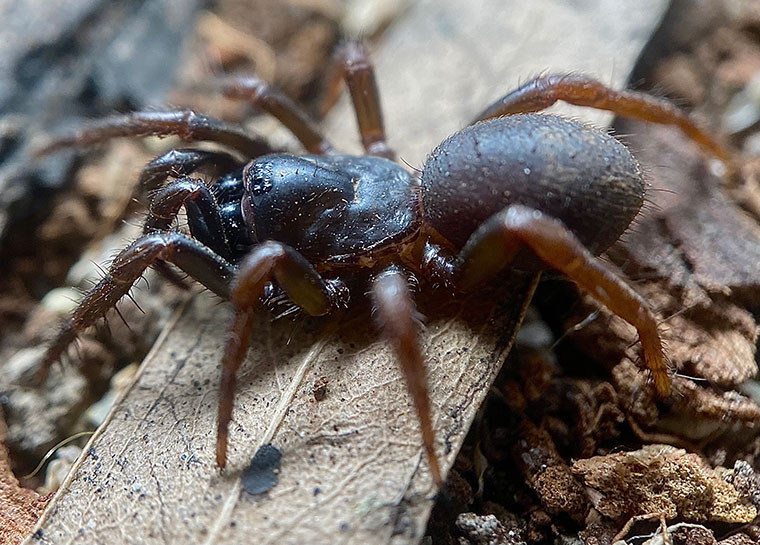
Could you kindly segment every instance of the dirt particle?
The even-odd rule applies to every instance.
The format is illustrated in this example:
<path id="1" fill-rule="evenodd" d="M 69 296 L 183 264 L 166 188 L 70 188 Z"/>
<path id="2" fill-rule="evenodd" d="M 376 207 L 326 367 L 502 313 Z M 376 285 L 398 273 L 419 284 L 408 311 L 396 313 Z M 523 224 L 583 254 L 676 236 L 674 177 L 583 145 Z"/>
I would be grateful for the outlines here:
<path id="1" fill-rule="evenodd" d="M 315 381 L 312 387 L 312 393 L 316 401 L 319 402 L 323 401 L 326 397 L 328 389 L 328 381 L 327 377 L 322 376 Z"/>
<path id="2" fill-rule="evenodd" d="M 270 444 L 266 444 L 259 448 L 248 467 L 243 471 L 242 478 L 242 486 L 245 491 L 252 495 L 260 495 L 272 489 L 277 483 L 281 463 L 282 453 L 278 448 Z"/>

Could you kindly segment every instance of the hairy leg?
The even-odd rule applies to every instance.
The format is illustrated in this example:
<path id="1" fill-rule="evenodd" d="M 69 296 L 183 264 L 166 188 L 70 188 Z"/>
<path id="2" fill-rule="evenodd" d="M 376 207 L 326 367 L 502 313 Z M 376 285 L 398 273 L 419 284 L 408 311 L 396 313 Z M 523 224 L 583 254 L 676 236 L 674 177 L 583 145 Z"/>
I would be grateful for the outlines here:
<path id="1" fill-rule="evenodd" d="M 227 153 L 207 150 L 185 149 L 173 149 L 152 160 L 142 169 L 138 183 L 138 193 L 143 194 L 156 190 L 170 177 L 178 178 L 190 175 L 202 169 L 208 169 L 215 177 L 242 168 L 242 164 L 237 160 Z"/>
<path id="2" fill-rule="evenodd" d="M 437 486 L 442 486 L 442 478 L 438 459 L 435 452 L 427 374 L 424 358 L 419 345 L 417 312 L 410 292 L 406 276 L 398 268 L 392 267 L 375 277 L 372 287 L 372 294 L 381 328 L 391 344 L 401 367 L 418 415 L 423 441 L 433 478 Z"/>
<path id="3" fill-rule="evenodd" d="M 396 154 L 388 147 L 385 133 L 381 103 L 373 67 L 369 56 L 362 44 L 354 41 L 347 41 L 340 46 L 336 54 L 335 65 L 328 88 L 326 101 L 335 101 L 339 95 L 341 81 L 345 80 L 350 92 L 355 111 L 362 143 L 368 154 L 394 159 Z"/>
<path id="4" fill-rule="evenodd" d="M 273 281 L 283 289 L 291 301 L 312 316 L 325 315 L 337 306 L 343 306 L 347 301 L 348 294 L 345 286 L 337 281 L 325 281 L 299 252 L 279 242 L 268 241 L 253 248 L 240 264 L 230 289 L 230 299 L 234 306 L 235 312 L 222 362 L 222 366 L 217 427 L 216 461 L 220 468 L 226 467 L 228 430 L 232 415 L 237 372 L 247 352 L 255 315 L 266 285 Z"/>
<path id="5" fill-rule="evenodd" d="M 651 373 L 657 393 L 662 399 L 671 395 L 671 382 L 655 316 L 646 301 L 601 261 L 592 255 L 563 223 L 525 206 L 513 205 L 494 215 L 473 234 L 453 263 L 429 250 L 427 265 L 433 277 L 438 276 L 445 279 L 462 291 L 468 291 L 490 279 L 510 264 L 520 250 L 527 248 L 547 266 L 559 270 L 600 303 L 636 328 L 642 345 L 645 361 Z"/>
<path id="6" fill-rule="evenodd" d="M 66 147 L 79 146 L 93 146 L 112 138 L 132 136 L 163 136 L 176 135 L 189 142 L 202 140 L 219 143 L 237 151 L 248 157 L 256 157 L 273 151 L 266 142 L 249 134 L 237 125 L 231 124 L 187 110 L 174 110 L 172 111 L 140 111 L 122 115 L 107 117 L 87 124 L 71 134 L 53 138 L 35 151 L 36 155 L 44 155 Z"/>
<path id="7" fill-rule="evenodd" d="M 510 114 L 535 112 L 546 108 L 561 100 L 575 105 L 611 111 L 618 115 L 655 123 L 673 125 L 679 128 L 691 139 L 721 159 L 728 162 L 732 160 L 732 154 L 712 136 L 701 128 L 683 111 L 667 100 L 644 93 L 630 90 L 617 91 L 592 78 L 578 74 L 553 74 L 535 78 L 499 99 L 477 116 L 475 122 Z"/>
<path id="8" fill-rule="evenodd" d="M 218 84 L 222 93 L 229 98 L 248 100 L 255 106 L 275 117 L 297 137 L 307 151 L 316 154 L 328 154 L 333 152 L 333 147 L 322 134 L 316 122 L 298 105 L 280 91 L 254 76 L 239 76 L 222 79 Z"/>
<path id="9" fill-rule="evenodd" d="M 230 258 L 230 249 L 227 241 L 219 207 L 210 189 L 200 180 L 185 177 L 170 183 L 155 192 L 151 199 L 148 216 L 144 225 L 144 233 L 159 231 L 165 231 L 171 228 L 180 210 L 184 206 L 186 210 L 188 222 L 192 236 L 202 244 L 226 259 Z"/>
<path id="10" fill-rule="evenodd" d="M 58 360 L 80 332 L 92 325 L 116 305 L 148 267 L 160 260 L 171 262 L 219 296 L 227 299 L 230 283 L 236 268 L 210 249 L 195 240 L 176 232 L 155 232 L 141 236 L 117 255 L 103 278 L 88 292 L 47 350 L 42 361 L 39 376 L 43 380 L 51 365 Z"/>

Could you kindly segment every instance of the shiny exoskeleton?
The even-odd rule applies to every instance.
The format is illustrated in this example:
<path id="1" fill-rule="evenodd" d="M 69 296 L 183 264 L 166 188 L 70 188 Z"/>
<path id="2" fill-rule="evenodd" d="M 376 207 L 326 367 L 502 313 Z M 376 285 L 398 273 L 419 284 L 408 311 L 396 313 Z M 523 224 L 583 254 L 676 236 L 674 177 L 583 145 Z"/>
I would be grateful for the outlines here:
<path id="1" fill-rule="evenodd" d="M 301 140 L 309 155 L 279 154 L 238 127 L 187 111 L 141 112 L 102 120 L 67 138 L 55 139 L 45 151 L 68 145 L 89 144 L 115 136 L 177 133 L 186 140 L 213 140 L 252 160 L 242 161 L 230 153 L 189 149 L 172 150 L 144 167 L 139 185 L 153 191 L 143 235 L 117 255 L 104 278 L 88 293 L 45 356 L 43 370 L 59 358 L 80 331 L 89 326 L 116 304 L 150 265 L 172 277 L 168 261 L 234 305 L 234 317 L 222 363 L 216 456 L 218 465 L 224 468 L 237 370 L 245 357 L 255 314 L 268 294 L 284 293 L 293 305 L 317 317 L 349 302 L 348 278 L 356 297 L 368 290 L 355 280 L 367 279 L 381 328 L 394 349 L 415 405 L 434 482 L 442 483 L 432 427 L 424 358 L 418 343 L 416 313 L 409 286 L 412 275 L 425 285 L 455 294 L 475 289 L 507 267 L 560 270 L 605 306 L 637 328 L 656 392 L 662 398 L 670 396 L 670 381 L 655 318 L 647 303 L 595 256 L 607 249 L 627 228 L 642 206 L 645 187 L 640 167 L 624 145 L 606 133 L 560 117 L 532 113 L 561 100 L 675 126 L 722 159 L 729 159 L 722 147 L 668 102 L 633 91 L 617 92 L 592 79 L 576 75 L 545 76 L 532 81 L 495 102 L 469 126 L 449 137 L 432 152 L 419 174 L 411 174 L 393 161 L 394 153 L 387 147 L 373 70 L 362 47 L 351 42 L 341 49 L 339 66 L 351 92 L 366 156 L 339 155 L 299 107 L 255 78 L 234 78 L 221 82 L 221 90 L 229 97 L 248 99 L 283 122 Z M 187 214 L 190 236 L 172 228 L 182 207 Z M 198 170 L 212 171 L 217 182 L 209 184 L 189 176 Z"/>

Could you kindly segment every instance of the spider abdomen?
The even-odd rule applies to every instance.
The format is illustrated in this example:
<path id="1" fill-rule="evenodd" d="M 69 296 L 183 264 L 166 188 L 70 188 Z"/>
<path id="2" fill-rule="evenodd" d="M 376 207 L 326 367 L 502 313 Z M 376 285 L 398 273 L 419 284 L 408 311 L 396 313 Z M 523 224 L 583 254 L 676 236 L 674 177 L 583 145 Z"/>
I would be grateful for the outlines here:
<path id="1" fill-rule="evenodd" d="M 461 248 L 476 229 L 489 217 L 510 205 L 518 204 L 534 208 L 564 223 L 592 253 L 599 254 L 616 241 L 637 214 L 643 204 L 645 185 L 640 167 L 626 147 L 612 136 L 578 122 L 555 116 L 535 114 L 525 114 L 492 119 L 466 128 L 449 137 L 432 152 L 425 165 L 422 177 L 423 199 L 426 221 L 457 248 Z"/>

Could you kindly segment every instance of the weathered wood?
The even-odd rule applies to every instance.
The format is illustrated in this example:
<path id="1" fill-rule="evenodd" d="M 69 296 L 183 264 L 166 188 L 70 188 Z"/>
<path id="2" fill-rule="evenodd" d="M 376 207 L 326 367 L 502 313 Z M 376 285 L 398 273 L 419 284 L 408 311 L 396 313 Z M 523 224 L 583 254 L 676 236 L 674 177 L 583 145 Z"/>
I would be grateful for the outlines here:
<path id="1" fill-rule="evenodd" d="M 181 312 L 146 359 L 133 387 L 119 401 L 39 523 L 41 534 L 28 543 L 417 543 L 423 534 L 434 492 L 421 445 L 416 419 L 400 374 L 385 344 L 378 340 L 366 306 L 336 319 L 259 322 L 250 354 L 240 373 L 228 470 L 220 475 L 214 463 L 214 438 L 220 353 L 229 319 L 229 307 L 200 296 Z M 416 3 L 387 35 L 375 56 L 392 145 L 412 164 L 419 165 L 431 147 L 520 80 L 546 70 L 586 71 L 614 85 L 622 85 L 637 55 L 664 10 L 665 0 L 647 0 L 631 5 L 612 0 L 567 3 L 559 0 L 502 2 L 483 0 L 469 3 L 428 1 Z M 423 340 L 430 367 L 436 438 L 444 469 L 449 468 L 510 344 L 534 285 L 531 278 L 514 278 L 503 300 L 450 303 L 421 296 L 420 308 L 428 317 Z M 277 486 L 257 498 L 241 492 L 240 473 L 261 444 L 274 443 L 284 453 Z M 337 141 L 355 143 L 354 124 L 344 107 L 330 125 Z M 321 376 L 327 379 L 326 398 L 318 403 L 309 389 Z M 609 118 L 582 114 L 602 125 Z"/>

